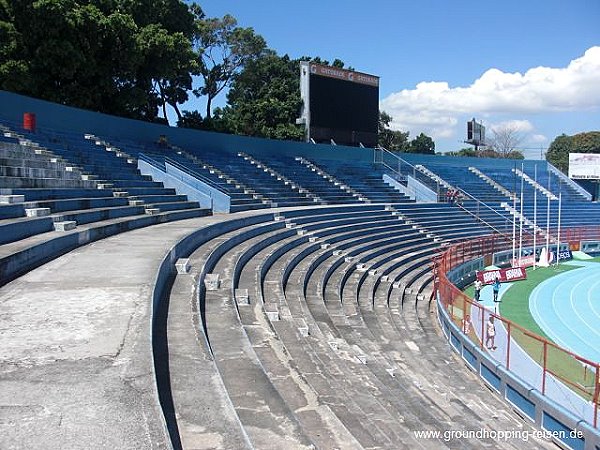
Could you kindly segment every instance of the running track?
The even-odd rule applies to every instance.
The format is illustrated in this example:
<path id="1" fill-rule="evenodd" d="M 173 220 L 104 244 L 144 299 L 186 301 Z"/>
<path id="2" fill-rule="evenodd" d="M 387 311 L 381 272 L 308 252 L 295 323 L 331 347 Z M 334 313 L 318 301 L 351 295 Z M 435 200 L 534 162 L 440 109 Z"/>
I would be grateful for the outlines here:
<path id="1" fill-rule="evenodd" d="M 582 266 L 575 270 L 564 272 L 541 283 L 532 292 L 529 299 L 529 306 L 531 314 L 542 330 L 556 343 L 593 362 L 600 362 L 600 263 L 576 261 L 564 264 Z"/>
<path id="2" fill-rule="evenodd" d="M 547 375 L 546 380 L 546 396 L 589 423 L 594 423 L 594 409 L 591 403 L 584 399 L 551 375 Z M 542 388 L 543 371 L 541 366 L 528 355 L 512 337 L 510 343 L 510 371 L 541 392 Z M 486 339 L 481 334 L 482 322 L 486 322 L 490 312 L 494 312 L 497 306 L 492 299 L 492 286 L 486 286 L 482 289 L 481 296 L 483 309 L 479 310 L 474 304 L 471 309 L 471 320 L 473 329 L 480 339 Z M 487 350 L 489 356 L 499 364 L 506 367 L 509 342 L 507 331 L 500 321 L 496 321 L 496 337 L 495 342 L 497 349 L 493 351 Z M 499 298 L 501 301 L 504 295 L 512 285 L 512 283 L 503 283 L 500 292 Z"/>

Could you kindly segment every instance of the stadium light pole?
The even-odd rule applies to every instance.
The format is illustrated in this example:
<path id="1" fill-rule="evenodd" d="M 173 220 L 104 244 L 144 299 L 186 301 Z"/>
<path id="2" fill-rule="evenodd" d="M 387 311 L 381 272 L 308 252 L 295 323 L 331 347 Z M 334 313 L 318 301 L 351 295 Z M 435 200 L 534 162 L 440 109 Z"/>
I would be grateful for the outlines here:
<path id="1" fill-rule="evenodd" d="M 513 172 L 514 173 L 513 180 L 513 219 L 512 242 L 512 258 L 511 262 L 513 265 L 515 260 L 516 246 L 516 216 L 517 212 L 516 207 L 516 196 L 517 198 L 516 189 L 516 163 L 515 161 Z"/>
<path id="2" fill-rule="evenodd" d="M 512 240 L 512 263 L 514 263 L 516 255 L 516 216 L 517 212 L 516 207 L 516 192 L 514 192 L 513 195 L 513 219 Z"/>
<path id="3" fill-rule="evenodd" d="M 522 163 L 521 172 L 521 180 L 520 207 L 519 230 L 519 247 L 518 258 L 520 259 L 522 256 L 522 245 L 523 223 L 523 216 L 524 182 L 524 163 Z"/>
<path id="4" fill-rule="evenodd" d="M 546 234 L 546 258 L 548 258 L 549 252 L 550 227 L 550 195 L 548 195 L 547 198 L 547 213 Z M 551 178 L 549 175 L 548 180 L 548 191 L 551 192 Z"/>
<path id="5" fill-rule="evenodd" d="M 537 227 L 537 188 L 534 191 L 534 223 L 533 246 L 533 270 L 536 270 L 536 249 Z M 535 185 L 537 186 L 537 163 L 534 166 L 534 177 Z"/>
<path id="6" fill-rule="evenodd" d="M 559 265 L 560 242 L 561 220 L 562 197 L 561 187 L 561 183 L 559 183 L 559 190 L 558 211 L 558 218 L 557 239 L 556 261 L 556 266 L 558 269 Z"/>

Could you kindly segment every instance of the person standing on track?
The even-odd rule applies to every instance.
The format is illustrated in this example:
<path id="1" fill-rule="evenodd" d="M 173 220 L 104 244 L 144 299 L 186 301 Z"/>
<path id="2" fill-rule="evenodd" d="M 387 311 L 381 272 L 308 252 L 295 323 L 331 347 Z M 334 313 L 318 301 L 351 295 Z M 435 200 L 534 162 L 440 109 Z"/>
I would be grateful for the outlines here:
<path id="1" fill-rule="evenodd" d="M 483 285 L 481 281 L 478 279 L 476 279 L 474 283 L 475 300 L 479 302 L 480 301 L 481 301 L 480 297 L 481 291 Z"/>
<path id="2" fill-rule="evenodd" d="M 501 301 L 497 299 L 499 298 L 498 297 L 500 289 L 501 284 L 499 279 L 497 276 L 493 284 L 493 301 L 497 303 Z"/>
<path id="3" fill-rule="evenodd" d="M 465 335 L 469 335 L 471 328 L 471 319 L 470 315 L 467 314 L 462 321 L 462 330 Z"/>
<path id="4" fill-rule="evenodd" d="M 495 335 L 496 333 L 494 321 L 494 317 L 491 315 L 489 315 L 488 321 L 486 324 L 486 345 L 487 349 L 494 350 L 498 349 L 495 345 Z"/>

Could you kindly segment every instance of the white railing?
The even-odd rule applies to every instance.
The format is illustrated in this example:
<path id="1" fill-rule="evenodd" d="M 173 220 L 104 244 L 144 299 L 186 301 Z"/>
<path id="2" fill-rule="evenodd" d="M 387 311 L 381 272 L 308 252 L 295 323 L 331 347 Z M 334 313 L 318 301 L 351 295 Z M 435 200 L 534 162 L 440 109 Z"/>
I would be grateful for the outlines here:
<path id="1" fill-rule="evenodd" d="M 513 194 L 508 190 L 493 179 L 482 172 L 478 169 L 474 167 L 469 167 L 468 170 L 480 177 L 484 181 L 489 184 L 495 189 L 513 201 Z"/>
<path id="2" fill-rule="evenodd" d="M 564 173 L 554 166 L 551 163 L 547 162 L 548 167 L 548 171 L 551 172 L 561 180 L 574 189 L 584 197 L 591 202 L 593 195 L 586 190 L 577 183 L 564 174 Z"/>
<path id="3" fill-rule="evenodd" d="M 558 198 L 551 192 L 536 181 L 532 179 L 520 169 L 514 168 L 512 170 L 516 175 L 520 177 L 529 184 L 539 191 L 544 195 L 552 200 L 558 200 Z"/>

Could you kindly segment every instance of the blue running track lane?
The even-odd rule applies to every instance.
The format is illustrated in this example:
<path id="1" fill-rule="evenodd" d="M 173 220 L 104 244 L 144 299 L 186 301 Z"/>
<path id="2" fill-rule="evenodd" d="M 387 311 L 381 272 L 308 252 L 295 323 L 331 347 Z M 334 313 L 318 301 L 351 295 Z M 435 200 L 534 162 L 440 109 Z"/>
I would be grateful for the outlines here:
<path id="1" fill-rule="evenodd" d="M 562 273 L 543 282 L 534 289 L 529 298 L 529 308 L 533 317 L 543 331 L 556 343 L 585 358 L 594 362 L 600 362 L 600 263 L 574 261 L 566 264 L 582 266 L 576 270 Z"/>
<path id="2" fill-rule="evenodd" d="M 551 375 L 546 376 L 546 396 L 551 399 L 576 416 L 582 418 L 589 423 L 593 423 L 594 410 L 592 405 Z M 510 349 L 510 371 L 540 392 L 542 391 L 543 368 L 532 359 L 518 344 L 515 340 L 511 338 Z M 471 320 L 473 328 L 479 338 L 485 342 L 485 336 L 481 336 L 481 322 L 487 322 L 490 312 L 494 312 L 499 315 L 496 311 L 496 305 L 493 301 L 492 286 L 484 286 L 481 292 L 481 305 L 485 307 L 482 315 L 474 305 L 471 310 Z M 508 347 L 508 334 L 506 329 L 499 319 L 495 321 L 496 335 L 495 340 L 496 350 L 490 350 L 484 349 L 498 364 L 506 367 L 506 359 Z M 504 295 L 513 283 L 502 283 L 498 299 L 502 301 Z"/>

